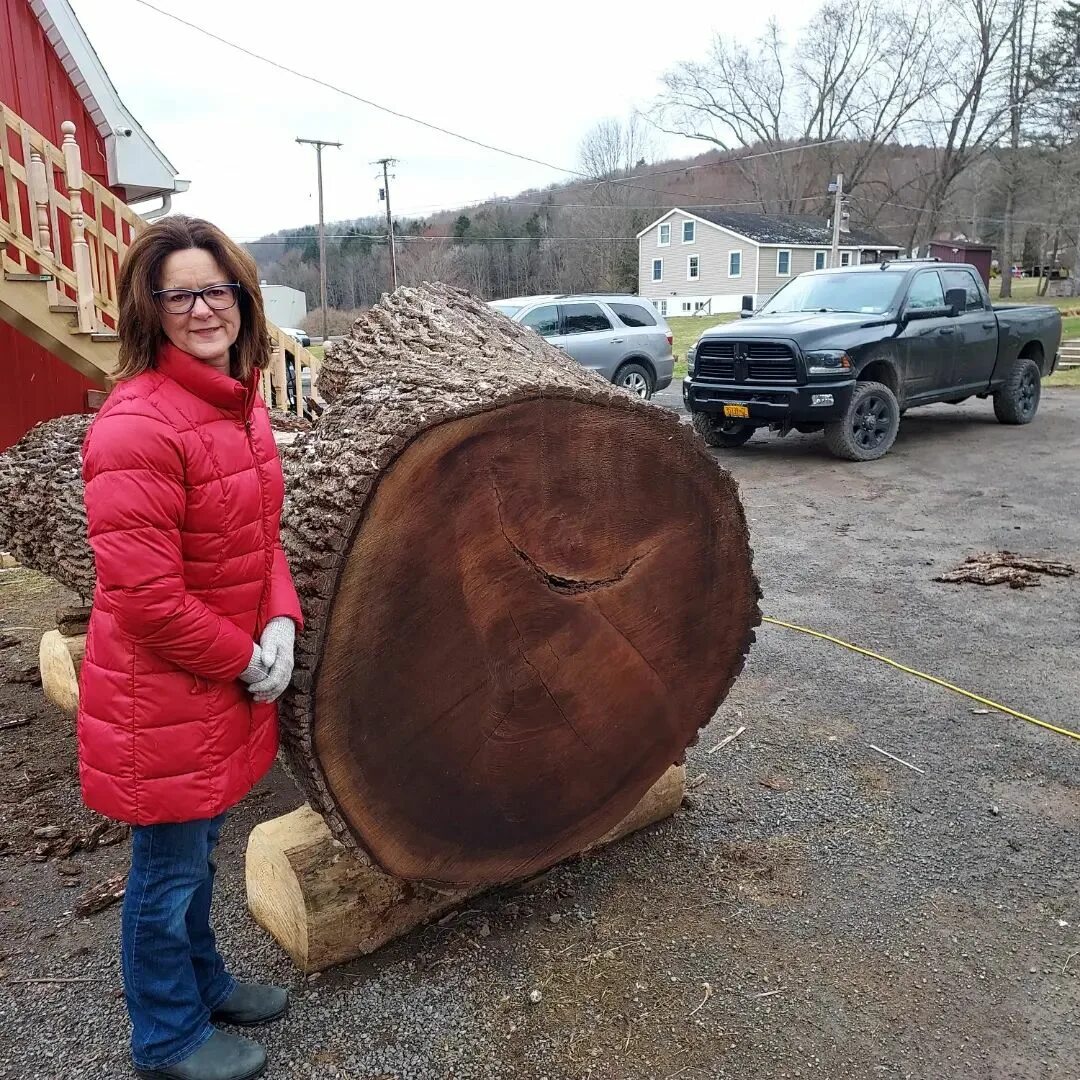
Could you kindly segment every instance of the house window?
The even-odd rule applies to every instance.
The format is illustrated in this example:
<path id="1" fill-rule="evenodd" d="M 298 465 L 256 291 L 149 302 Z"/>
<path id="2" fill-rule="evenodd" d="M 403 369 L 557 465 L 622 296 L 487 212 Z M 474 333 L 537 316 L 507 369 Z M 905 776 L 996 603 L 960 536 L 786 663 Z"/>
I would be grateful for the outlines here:
<path id="1" fill-rule="evenodd" d="M 665 223 L 658 226 L 658 246 L 669 246 L 671 238 L 671 223 Z"/>
<path id="2" fill-rule="evenodd" d="M 729 261 L 728 278 L 734 278 L 741 277 L 741 251 L 731 251 L 729 254 Z"/>
<path id="3" fill-rule="evenodd" d="M 681 307 L 683 312 L 689 313 L 692 309 L 692 304 L 688 301 L 683 301 Z"/>
<path id="4" fill-rule="evenodd" d="M 699 256 L 695 255 L 690 255 L 687 261 L 687 281 L 693 281 L 698 280 L 700 275 L 699 272 L 700 267 L 699 260 Z"/>
<path id="5" fill-rule="evenodd" d="M 693 243 L 695 240 L 695 227 L 696 223 L 692 221 L 684 221 L 682 227 L 682 242 L 685 244 Z"/>
<path id="6" fill-rule="evenodd" d="M 851 253 L 846 251 L 841 253 L 840 260 L 840 266 L 845 267 L 850 266 L 851 262 Z"/>
<path id="7" fill-rule="evenodd" d="M 652 261 L 652 282 L 659 282 L 663 280 L 663 259 L 657 258 Z"/>
<path id="8" fill-rule="evenodd" d="M 815 270 L 822 270 L 826 268 L 828 252 L 823 250 L 815 251 L 815 261 L 814 266 Z"/>
<path id="9" fill-rule="evenodd" d="M 668 316 L 667 315 L 667 300 L 658 300 L 658 306 L 659 314 L 664 317 Z"/>
<path id="10" fill-rule="evenodd" d="M 707 307 L 708 301 L 696 301 L 694 305 L 694 309 L 695 313 L 699 312 L 703 310 Z"/>
<path id="11" fill-rule="evenodd" d="M 782 277 L 790 276 L 791 270 L 791 251 L 786 249 L 777 251 L 777 276 Z"/>

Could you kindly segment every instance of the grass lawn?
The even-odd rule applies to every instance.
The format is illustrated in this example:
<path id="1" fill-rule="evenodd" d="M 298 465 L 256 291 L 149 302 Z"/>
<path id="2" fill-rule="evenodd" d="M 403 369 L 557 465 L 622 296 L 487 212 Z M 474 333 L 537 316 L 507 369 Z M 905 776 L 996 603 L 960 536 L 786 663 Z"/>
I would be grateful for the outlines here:
<path id="1" fill-rule="evenodd" d="M 310 353 L 320 362 L 324 359 L 324 345 L 310 345 L 307 350 Z"/>
<path id="2" fill-rule="evenodd" d="M 1043 387 L 1069 387 L 1080 388 L 1080 369 L 1060 369 L 1051 376 L 1043 380 Z"/>

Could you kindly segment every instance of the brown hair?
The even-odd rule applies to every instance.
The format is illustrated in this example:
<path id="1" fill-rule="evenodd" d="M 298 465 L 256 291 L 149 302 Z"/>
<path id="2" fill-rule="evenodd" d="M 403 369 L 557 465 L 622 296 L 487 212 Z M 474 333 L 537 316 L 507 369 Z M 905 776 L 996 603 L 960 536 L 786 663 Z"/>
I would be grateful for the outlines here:
<path id="1" fill-rule="evenodd" d="M 255 370 L 265 368 L 269 362 L 271 342 L 266 323 L 257 267 L 253 259 L 218 228 L 205 220 L 174 214 L 151 225 L 139 233 L 128 251 L 120 269 L 118 285 L 119 309 L 119 363 L 112 377 L 117 380 L 131 378 L 155 366 L 159 349 L 166 340 L 153 290 L 159 288 L 162 264 L 172 252 L 197 248 L 212 254 L 226 276 L 226 280 L 239 283 L 241 319 L 239 334 L 231 350 L 232 368 L 239 380 L 246 384 Z"/>

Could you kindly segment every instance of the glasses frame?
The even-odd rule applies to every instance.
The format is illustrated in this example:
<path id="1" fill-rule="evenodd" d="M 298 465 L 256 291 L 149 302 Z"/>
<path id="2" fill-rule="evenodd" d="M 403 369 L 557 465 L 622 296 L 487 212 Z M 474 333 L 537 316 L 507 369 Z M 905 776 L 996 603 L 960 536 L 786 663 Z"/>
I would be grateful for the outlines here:
<path id="1" fill-rule="evenodd" d="M 174 289 L 153 290 L 152 294 L 161 310 L 168 314 L 178 315 L 191 313 L 197 299 L 202 298 L 207 307 L 215 311 L 229 310 L 237 305 L 242 291 L 242 287 L 239 282 L 220 282 L 200 290 Z M 169 311 L 161 298 L 167 293 L 187 293 L 190 297 L 190 304 L 183 311 Z M 228 287 L 233 298 L 232 303 L 221 307 L 216 307 L 205 298 L 205 294 L 210 291 Z"/>

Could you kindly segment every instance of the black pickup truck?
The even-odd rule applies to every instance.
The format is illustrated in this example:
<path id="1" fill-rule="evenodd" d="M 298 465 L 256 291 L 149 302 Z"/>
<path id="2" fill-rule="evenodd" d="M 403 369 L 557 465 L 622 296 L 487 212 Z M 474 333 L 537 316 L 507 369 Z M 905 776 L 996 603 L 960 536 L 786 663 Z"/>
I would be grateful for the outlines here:
<path id="1" fill-rule="evenodd" d="M 744 309 L 742 321 L 707 330 L 688 352 L 688 373 L 683 383 L 683 399 L 697 429 L 710 445 L 731 448 L 743 445 L 759 427 L 768 427 L 780 433 L 824 431 L 828 447 L 835 455 L 856 462 L 882 457 L 894 443 L 901 415 L 909 408 L 941 402 L 957 403 L 971 396 L 992 397 L 997 418 L 1005 424 L 1024 424 L 1033 419 L 1039 403 L 1042 378 L 1055 370 L 1061 335 L 1061 317 L 1053 306 L 993 306 L 976 269 L 965 264 L 906 260 L 807 273 L 787 283 L 755 314 Z"/>

